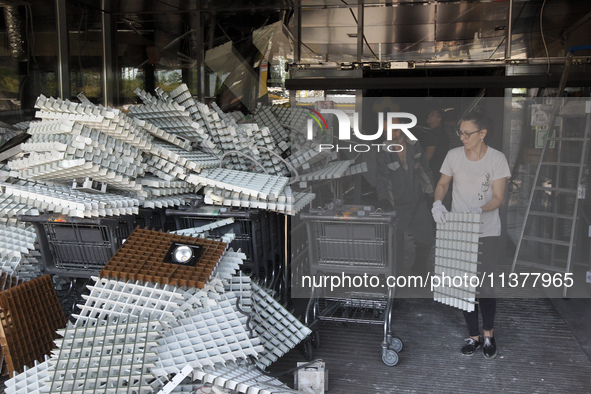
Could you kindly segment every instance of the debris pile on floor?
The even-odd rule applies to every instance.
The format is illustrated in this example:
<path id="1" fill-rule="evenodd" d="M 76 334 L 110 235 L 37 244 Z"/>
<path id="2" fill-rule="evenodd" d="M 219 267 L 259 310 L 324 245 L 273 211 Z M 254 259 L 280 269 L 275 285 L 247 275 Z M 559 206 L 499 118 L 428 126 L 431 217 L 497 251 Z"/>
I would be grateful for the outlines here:
<path id="1" fill-rule="evenodd" d="M 197 286 L 179 286 L 161 283 L 163 269 L 153 270 L 155 264 L 150 264 L 149 257 L 166 255 L 172 245 L 185 245 L 202 239 L 140 229 L 136 229 L 129 238 L 130 247 L 121 247 L 112 259 L 112 268 L 106 267 L 101 278 L 96 278 L 74 322 L 58 332 L 63 339 L 55 341 L 58 347 L 42 364 L 34 365 L 35 358 L 26 364 L 31 367 L 6 382 L 6 393 L 27 393 L 51 390 L 95 392 L 103 390 L 110 393 L 129 388 L 141 393 L 155 391 L 170 383 L 176 375 L 184 371 L 185 378 L 177 383 L 189 384 L 196 380 L 206 383 L 212 383 L 241 392 L 292 392 L 289 388 L 264 374 L 263 369 L 298 344 L 311 332 L 305 327 L 260 286 L 250 282 L 244 288 L 231 290 L 233 278 L 241 275 L 235 260 L 242 260 L 245 256 L 230 250 L 215 255 L 215 267 L 210 267 L 211 258 L 199 259 L 193 268 L 169 263 L 170 278 L 174 277 L 174 271 L 189 268 L 206 273 L 207 281 Z M 137 264 L 117 265 L 116 261 L 122 261 L 133 251 L 147 256 L 146 264 L 138 269 Z M 133 244 L 141 239 L 147 240 L 153 250 L 137 250 Z M 115 279 L 131 275 L 135 274 L 135 280 Z M 241 304 L 243 299 L 250 299 L 246 305 Z"/>
<path id="2" fill-rule="evenodd" d="M 158 88 L 155 95 L 135 90 L 143 103 L 131 106 L 128 111 L 40 96 L 36 102 L 36 119 L 4 130 L 3 141 L 25 132 L 31 136 L 19 145 L 0 172 L 0 270 L 28 286 L 41 277 L 48 259 L 69 259 L 67 264 L 51 266 L 66 273 L 77 267 L 92 279 L 68 325 L 53 328 L 56 349 L 47 346 L 11 367 L 15 374 L 6 384 L 6 393 L 63 392 L 117 392 L 122 389 L 137 392 L 190 392 L 196 381 L 240 392 L 282 393 L 292 390 L 263 372 L 266 368 L 307 337 L 311 332 L 274 299 L 273 290 L 264 287 L 270 271 L 253 264 L 253 278 L 242 271 L 253 262 L 253 248 L 232 249 L 236 242 L 256 242 L 224 229 L 243 224 L 226 217 L 186 228 L 165 228 L 164 218 L 156 228 L 170 233 L 149 230 L 156 213 L 164 217 L 164 208 L 192 209 L 197 202 L 220 209 L 260 210 L 285 215 L 296 215 L 316 198 L 315 185 L 367 171 L 365 164 L 349 160 L 338 160 L 334 154 L 318 150 L 308 133 L 309 118 L 306 109 L 259 106 L 249 119 L 238 113 L 225 113 L 215 104 L 208 106 L 194 100 L 185 84 L 167 94 Z M 171 261 L 171 255 L 179 245 L 190 249 L 192 265 Z M 104 266 L 85 259 L 98 249 L 112 257 Z M 264 245 L 266 259 L 278 259 L 280 245 Z M 0 337 L 3 352 L 15 353 L 6 330 Z M 42 225 L 18 219 L 32 217 L 48 218 Z M 265 232 L 284 231 L 274 222 L 263 227 Z M 47 291 L 37 294 L 46 302 L 54 299 Z M 58 288 L 67 288 L 68 280 L 55 279 Z M 99 222 L 104 218 L 116 221 L 115 227 Z M 111 231 L 110 238 L 100 234 Z"/>

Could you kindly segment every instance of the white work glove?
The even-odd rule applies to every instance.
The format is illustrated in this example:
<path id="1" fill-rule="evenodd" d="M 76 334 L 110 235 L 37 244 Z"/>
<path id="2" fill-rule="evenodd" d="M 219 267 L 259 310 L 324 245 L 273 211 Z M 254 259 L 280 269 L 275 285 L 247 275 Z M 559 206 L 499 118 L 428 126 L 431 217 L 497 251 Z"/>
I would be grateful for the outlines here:
<path id="1" fill-rule="evenodd" d="M 468 210 L 468 213 L 472 213 L 481 214 L 482 212 L 482 208 L 480 207 L 473 207 Z"/>
<path id="2" fill-rule="evenodd" d="M 443 224 L 446 222 L 445 215 L 448 212 L 446 208 L 439 199 L 433 203 L 432 214 L 434 221 L 439 224 Z"/>

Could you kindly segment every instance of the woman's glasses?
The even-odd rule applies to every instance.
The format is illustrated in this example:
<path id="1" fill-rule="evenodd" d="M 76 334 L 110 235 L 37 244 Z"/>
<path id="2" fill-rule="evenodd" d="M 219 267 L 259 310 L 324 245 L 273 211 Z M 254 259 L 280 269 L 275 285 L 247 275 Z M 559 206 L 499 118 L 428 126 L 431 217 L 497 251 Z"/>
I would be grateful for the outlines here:
<path id="1" fill-rule="evenodd" d="M 480 129 L 472 132 L 463 132 L 458 129 L 457 128 L 456 133 L 460 138 L 464 137 L 466 138 L 470 138 L 471 135 L 478 132 L 482 131 L 484 129 Z"/>

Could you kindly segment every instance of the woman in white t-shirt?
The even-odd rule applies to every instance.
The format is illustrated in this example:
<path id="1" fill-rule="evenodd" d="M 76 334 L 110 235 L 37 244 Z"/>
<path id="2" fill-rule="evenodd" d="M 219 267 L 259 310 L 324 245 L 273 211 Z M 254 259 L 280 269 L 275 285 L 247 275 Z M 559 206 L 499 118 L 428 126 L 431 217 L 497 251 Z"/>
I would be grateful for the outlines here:
<path id="1" fill-rule="evenodd" d="M 484 139 L 488 132 L 489 120 L 483 113 L 474 111 L 463 118 L 457 133 L 464 145 L 449 151 L 441 167 L 441 177 L 435 190 L 432 212 L 434 220 L 438 223 L 444 223 L 447 210 L 442 202 L 453 178 L 452 205 L 451 212 L 469 212 L 481 214 L 480 240 L 479 249 L 480 271 L 491 273 L 495 271 L 499 254 L 499 242 L 501 231 L 501 225 L 498 208 L 503 204 L 506 182 L 510 175 L 510 170 L 504 154 L 486 145 Z M 498 354 L 494 337 L 494 321 L 497 303 L 491 287 L 482 287 L 475 311 L 464 313 L 470 336 L 461 349 L 462 355 L 471 356 L 482 345 L 484 358 L 493 358 Z M 480 335 L 478 316 L 479 308 L 482 316 L 484 340 Z"/>

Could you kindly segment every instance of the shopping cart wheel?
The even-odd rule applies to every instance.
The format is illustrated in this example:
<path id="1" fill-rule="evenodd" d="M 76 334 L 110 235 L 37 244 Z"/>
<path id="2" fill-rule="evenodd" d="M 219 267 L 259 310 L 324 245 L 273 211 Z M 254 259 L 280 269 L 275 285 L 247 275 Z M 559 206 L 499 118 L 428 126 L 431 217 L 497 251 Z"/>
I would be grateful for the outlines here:
<path id="1" fill-rule="evenodd" d="M 314 356 L 314 352 L 312 344 L 312 342 L 310 338 L 306 338 L 303 342 L 303 352 L 304 358 L 307 362 L 312 360 Z"/>
<path id="2" fill-rule="evenodd" d="M 392 349 L 387 349 L 382 355 L 382 359 L 384 363 L 388 366 L 393 366 L 397 364 L 399 360 L 399 357 L 396 351 Z"/>
<path id="3" fill-rule="evenodd" d="M 312 347 L 317 350 L 320 346 L 320 334 L 319 329 L 314 329 L 310 335 Z"/>
<path id="4" fill-rule="evenodd" d="M 403 347 L 403 343 L 402 340 L 396 337 L 392 337 L 389 344 L 390 345 L 389 348 L 394 350 L 397 352 L 398 352 L 402 351 Z"/>

